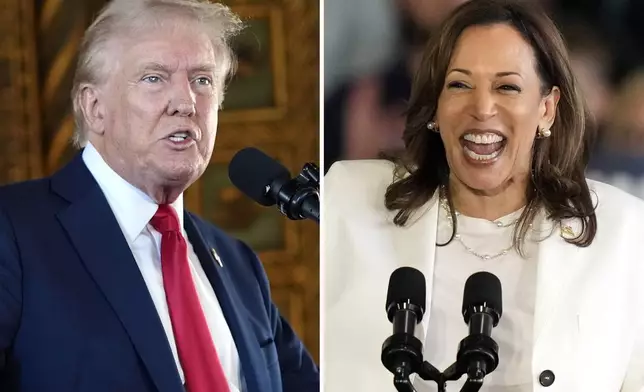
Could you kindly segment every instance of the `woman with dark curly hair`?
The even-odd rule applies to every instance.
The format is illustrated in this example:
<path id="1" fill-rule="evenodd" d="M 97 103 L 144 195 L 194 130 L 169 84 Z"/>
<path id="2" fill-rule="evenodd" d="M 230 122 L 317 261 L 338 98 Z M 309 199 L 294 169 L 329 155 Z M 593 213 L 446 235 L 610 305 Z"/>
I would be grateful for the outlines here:
<path id="1" fill-rule="evenodd" d="M 328 390 L 394 391 L 391 373 L 380 363 L 381 345 L 393 329 L 383 310 L 389 276 L 397 267 L 410 266 L 423 272 L 427 288 L 426 311 L 416 333 L 424 345 L 424 358 L 442 371 L 455 362 L 459 342 L 469 333 L 461 312 L 463 285 L 471 274 L 484 270 L 498 276 L 503 288 L 503 316 L 492 334 L 499 346 L 499 366 L 485 377 L 483 391 L 524 392 L 549 387 L 548 391 L 619 392 L 644 391 L 644 266 L 640 243 L 644 237 L 644 203 L 610 186 L 587 179 L 584 174 L 593 137 L 587 110 L 571 71 L 567 51 L 559 31 L 546 14 L 519 1 L 479 0 L 466 3 L 453 12 L 426 47 L 420 69 L 414 80 L 404 133 L 405 153 L 397 160 L 342 161 L 333 165 L 324 180 L 324 346 L 325 384 Z M 418 391 L 435 391 L 436 385 L 415 377 L 412 382 Z M 465 377 L 451 387 L 459 391 Z"/>

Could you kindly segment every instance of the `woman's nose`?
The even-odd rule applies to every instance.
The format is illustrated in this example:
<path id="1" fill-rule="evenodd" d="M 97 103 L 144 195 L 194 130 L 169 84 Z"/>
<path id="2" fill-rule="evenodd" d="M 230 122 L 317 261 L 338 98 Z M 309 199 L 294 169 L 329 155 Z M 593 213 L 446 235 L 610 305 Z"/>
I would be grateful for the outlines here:
<path id="1" fill-rule="evenodd" d="M 495 116 L 497 108 L 496 99 L 490 91 L 481 89 L 479 90 L 475 90 L 471 97 L 470 114 L 477 120 L 483 122 Z"/>

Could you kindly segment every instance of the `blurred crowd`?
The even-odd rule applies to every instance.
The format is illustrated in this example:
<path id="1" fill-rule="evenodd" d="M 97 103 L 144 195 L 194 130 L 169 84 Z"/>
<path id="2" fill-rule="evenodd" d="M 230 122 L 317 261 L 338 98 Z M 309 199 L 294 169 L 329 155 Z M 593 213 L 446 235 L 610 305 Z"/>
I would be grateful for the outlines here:
<path id="1" fill-rule="evenodd" d="M 403 147 L 401 137 L 404 126 L 405 103 L 410 93 L 411 78 L 418 64 L 420 52 L 429 37 L 448 13 L 466 0 L 325 0 L 324 5 L 324 89 L 325 95 L 324 136 L 325 172 L 336 160 L 377 158 L 382 152 L 389 153 L 398 151 Z M 598 134 L 588 170 L 588 177 L 609 183 L 644 199 L 644 24 L 641 17 L 644 13 L 644 0 L 524 0 L 542 3 L 560 28 L 568 46 L 575 74 L 597 124 Z"/>

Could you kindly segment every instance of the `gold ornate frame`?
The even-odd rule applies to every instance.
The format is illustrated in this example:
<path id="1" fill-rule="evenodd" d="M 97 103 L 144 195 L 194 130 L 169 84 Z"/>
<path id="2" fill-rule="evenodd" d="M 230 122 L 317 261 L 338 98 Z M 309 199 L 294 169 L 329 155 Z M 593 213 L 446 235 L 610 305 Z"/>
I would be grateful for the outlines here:
<path id="1" fill-rule="evenodd" d="M 273 99 L 275 104 L 271 107 L 264 107 L 249 109 L 233 110 L 227 111 L 224 104 L 224 108 L 219 119 L 223 122 L 274 121 L 282 119 L 285 115 L 288 100 L 287 91 L 287 70 L 285 56 L 285 48 L 282 10 L 274 6 L 257 4 L 258 5 L 239 5 L 231 7 L 232 11 L 236 13 L 245 20 L 262 19 L 267 19 L 269 22 L 270 34 L 271 64 L 273 79 Z"/>

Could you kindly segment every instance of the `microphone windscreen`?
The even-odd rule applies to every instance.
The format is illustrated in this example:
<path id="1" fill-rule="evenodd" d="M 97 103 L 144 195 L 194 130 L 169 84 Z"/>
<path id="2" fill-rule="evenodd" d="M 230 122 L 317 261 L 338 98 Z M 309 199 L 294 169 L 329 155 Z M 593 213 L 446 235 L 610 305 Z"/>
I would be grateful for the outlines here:
<path id="1" fill-rule="evenodd" d="M 392 322 L 394 312 L 390 311 L 393 304 L 404 302 L 408 302 L 421 309 L 421 314 L 418 320 L 422 319 L 422 315 L 425 311 L 426 291 L 426 283 L 424 275 L 418 270 L 411 267 L 400 267 L 391 274 L 387 294 L 386 305 L 389 321 Z"/>
<path id="2" fill-rule="evenodd" d="M 231 161 L 229 167 L 229 178 L 233 185 L 250 198 L 262 205 L 269 206 L 276 204 L 276 200 L 267 195 L 267 187 L 271 185 L 276 179 L 287 180 L 290 178 L 290 173 L 283 165 L 256 148 L 248 147 L 237 152 Z"/>
<path id="3" fill-rule="evenodd" d="M 464 315 L 466 310 L 476 306 L 484 305 L 496 311 L 500 317 L 502 314 L 502 292 L 501 283 L 497 277 L 493 274 L 488 272 L 483 271 L 475 273 L 468 278 L 465 284 L 463 298 L 462 311 Z M 465 320 L 466 323 L 470 320 Z"/>

